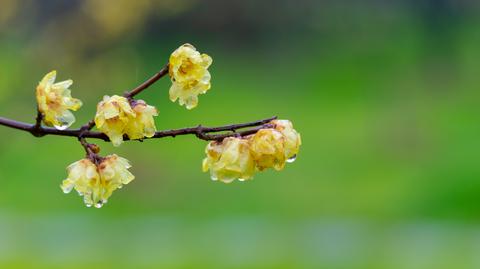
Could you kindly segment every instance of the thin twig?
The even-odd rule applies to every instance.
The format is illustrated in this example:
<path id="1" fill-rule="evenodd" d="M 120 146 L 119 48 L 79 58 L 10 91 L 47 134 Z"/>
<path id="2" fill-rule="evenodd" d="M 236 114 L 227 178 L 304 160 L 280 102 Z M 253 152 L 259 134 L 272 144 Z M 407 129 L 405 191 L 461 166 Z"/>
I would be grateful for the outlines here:
<path id="1" fill-rule="evenodd" d="M 257 133 L 260 129 L 274 128 L 274 124 L 265 124 L 254 128 L 239 132 L 234 131 L 234 132 L 225 133 L 221 134 L 209 134 L 201 133 L 199 138 L 205 140 L 213 140 L 220 141 L 228 137 L 235 137 L 237 136 L 242 137 Z"/>
<path id="2" fill-rule="evenodd" d="M 84 137 L 82 137 L 78 139 L 80 143 L 83 147 L 85 150 L 87 158 L 92 159 L 90 160 L 95 160 L 95 154 L 90 147 L 90 145 L 86 140 Z"/>
<path id="3" fill-rule="evenodd" d="M 270 122 L 278 117 L 272 117 L 266 119 L 252 122 L 214 127 L 204 127 L 200 125 L 193 127 L 160 131 L 157 131 L 152 138 L 174 137 L 181 135 L 196 135 L 199 139 L 206 140 L 220 140 L 226 137 L 235 136 L 243 136 L 255 133 L 260 129 L 267 128 L 271 128 Z M 77 137 L 78 138 L 87 138 L 100 139 L 106 141 L 111 141 L 104 133 L 80 129 L 73 129 L 59 130 L 54 128 L 41 126 L 41 127 L 37 129 L 34 124 L 31 124 L 17 121 L 2 117 L 0 117 L 0 125 L 28 132 L 37 136 L 51 135 Z M 209 134 L 212 133 L 220 132 L 223 131 L 232 131 L 225 134 Z M 249 127 L 258 127 L 241 131 L 237 130 L 247 128 Z M 129 137 L 124 137 L 124 140 L 129 140 Z"/>
<path id="4" fill-rule="evenodd" d="M 37 107 L 37 112 L 36 121 L 34 127 L 34 132 L 33 130 L 32 135 L 39 137 L 43 135 L 39 132 L 43 118 L 43 115 Z"/>
<path id="5" fill-rule="evenodd" d="M 37 109 L 37 113 L 35 127 L 38 128 L 41 126 L 41 123 L 43 119 L 43 114 L 39 111 L 41 110 Z"/>
<path id="6" fill-rule="evenodd" d="M 92 129 L 95 125 L 95 121 L 93 119 L 89 121 L 80 128 L 81 131 L 88 131 Z"/>
<path id="7" fill-rule="evenodd" d="M 167 74 L 168 74 L 169 70 L 169 63 L 167 63 L 162 69 L 144 82 L 135 88 L 128 92 L 124 93 L 124 97 L 128 98 L 132 98 L 143 91 L 156 82 L 161 78 Z"/>

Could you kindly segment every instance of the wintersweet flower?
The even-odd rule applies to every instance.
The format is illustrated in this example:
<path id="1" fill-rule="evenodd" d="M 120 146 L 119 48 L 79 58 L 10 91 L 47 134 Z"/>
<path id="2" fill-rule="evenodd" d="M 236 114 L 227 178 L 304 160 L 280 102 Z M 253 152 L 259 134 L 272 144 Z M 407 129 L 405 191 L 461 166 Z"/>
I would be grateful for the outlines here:
<path id="1" fill-rule="evenodd" d="M 130 139 L 141 139 L 145 137 L 153 137 L 156 131 L 156 128 L 153 116 L 158 116 L 158 110 L 153 106 L 147 105 L 143 100 L 139 100 L 135 102 L 132 108 L 136 116 L 132 119 L 131 117 L 125 128 L 125 134 L 127 134 Z"/>
<path id="2" fill-rule="evenodd" d="M 185 105 L 187 109 L 192 109 L 198 105 L 198 95 L 206 93 L 211 87 L 210 81 L 211 77 L 208 69 L 212 62 L 212 58 L 206 54 L 200 54 L 191 44 L 184 44 L 174 51 L 171 55 L 169 61 L 169 73 L 172 83 L 169 93 L 171 101 L 174 102 L 178 99 L 180 105 Z"/>
<path id="3" fill-rule="evenodd" d="M 255 170 L 255 164 L 250 153 L 248 141 L 240 138 L 229 137 L 220 142 L 212 141 L 207 145 L 206 150 L 207 157 L 203 161 L 203 171 L 206 172 L 210 170 L 212 180 L 219 180 L 225 183 L 229 183 L 236 179 L 242 181 L 250 179 L 253 177 Z"/>
<path id="4" fill-rule="evenodd" d="M 131 107 L 127 98 L 116 95 L 110 96 L 104 96 L 103 101 L 99 102 L 97 106 L 97 110 L 95 118 L 95 123 L 97 128 L 101 131 L 107 135 L 112 142 L 114 146 L 119 146 L 123 141 L 123 137 L 124 131 L 131 119 L 136 117 L 136 114 Z"/>
<path id="5" fill-rule="evenodd" d="M 114 154 L 101 159 L 97 166 L 89 159 L 83 159 L 74 163 L 67 167 L 68 175 L 67 179 L 63 180 L 61 187 L 64 193 L 69 193 L 73 188 L 82 196 L 87 207 L 91 207 L 93 205 L 98 208 L 102 207 L 107 202 L 109 198 L 115 190 L 132 181 L 134 177 L 128 170 L 131 166 L 127 160 Z"/>
<path id="6" fill-rule="evenodd" d="M 249 137 L 250 146 L 250 150 L 257 167 L 261 171 L 268 168 L 273 168 L 276 170 L 282 170 L 284 167 L 286 159 L 285 154 L 285 138 L 281 133 L 274 129 L 261 129 L 255 134 Z"/>
<path id="7" fill-rule="evenodd" d="M 301 143 L 301 137 L 299 133 L 293 128 L 293 124 L 288 120 L 273 120 L 271 123 L 275 125 L 275 129 L 281 133 L 285 139 L 284 149 L 285 151 L 285 155 L 287 162 L 291 162 L 295 160 L 297 154 L 298 154 Z"/>
<path id="8" fill-rule="evenodd" d="M 75 119 L 74 115 L 70 110 L 76 111 L 82 106 L 82 102 L 78 99 L 72 98 L 70 89 L 68 89 L 73 83 L 72 79 L 60 82 L 54 83 L 56 78 L 56 71 L 52 71 L 44 76 L 44 77 L 39 83 L 36 89 L 36 95 L 38 110 L 43 114 L 43 122 L 48 126 L 54 126 L 56 129 L 63 130 L 69 127 L 74 123 Z"/>

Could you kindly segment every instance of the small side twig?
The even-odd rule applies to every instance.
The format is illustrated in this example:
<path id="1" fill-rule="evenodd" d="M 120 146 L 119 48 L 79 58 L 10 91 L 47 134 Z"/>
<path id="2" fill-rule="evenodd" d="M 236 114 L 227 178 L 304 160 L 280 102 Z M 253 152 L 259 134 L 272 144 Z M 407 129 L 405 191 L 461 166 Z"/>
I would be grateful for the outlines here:
<path id="1" fill-rule="evenodd" d="M 39 111 L 41 110 L 37 109 L 37 113 L 35 126 L 36 128 L 40 128 L 42 120 L 43 120 L 43 114 Z"/>
<path id="2" fill-rule="evenodd" d="M 95 121 L 93 120 L 94 119 L 90 120 L 85 124 L 81 126 L 80 131 L 83 133 L 88 131 L 92 129 L 95 125 Z"/>
<path id="3" fill-rule="evenodd" d="M 155 74 L 144 82 L 133 89 L 131 91 L 125 92 L 123 96 L 129 99 L 130 99 L 142 92 L 142 91 L 146 89 L 156 82 L 161 78 L 168 74 L 169 70 L 169 63 L 168 63 L 162 67 L 162 69 Z"/>
<path id="4" fill-rule="evenodd" d="M 86 157 L 96 164 L 101 163 L 99 162 L 103 159 L 97 154 L 99 151 L 99 147 L 94 144 L 92 144 L 88 143 L 84 137 L 83 137 L 78 138 L 78 139 L 80 143 L 85 150 L 86 154 Z"/>
<path id="5" fill-rule="evenodd" d="M 201 139 L 206 140 L 210 140 L 221 141 L 225 138 L 230 137 L 242 137 L 254 134 L 260 130 L 270 128 L 274 128 L 274 124 L 265 124 L 258 127 L 239 132 L 234 131 L 232 132 L 221 134 L 202 134 Z"/>
<path id="6" fill-rule="evenodd" d="M 35 120 L 35 124 L 33 128 L 32 135 L 36 136 L 37 137 L 43 136 L 43 135 L 41 131 L 41 124 L 43 119 L 43 115 L 37 107 L 37 115 Z"/>

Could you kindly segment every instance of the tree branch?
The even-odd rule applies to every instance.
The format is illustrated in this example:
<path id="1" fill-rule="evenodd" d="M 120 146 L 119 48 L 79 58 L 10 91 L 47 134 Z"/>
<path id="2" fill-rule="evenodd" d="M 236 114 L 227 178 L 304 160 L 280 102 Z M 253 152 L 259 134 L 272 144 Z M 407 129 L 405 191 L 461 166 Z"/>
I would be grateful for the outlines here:
<path id="1" fill-rule="evenodd" d="M 204 127 L 201 125 L 194 127 L 158 131 L 149 139 L 168 137 L 175 137 L 181 135 L 195 135 L 200 139 L 209 141 L 210 140 L 221 140 L 227 137 L 243 136 L 255 133 L 261 129 L 274 127 L 269 122 L 277 118 L 276 116 L 270 118 L 246 123 L 225 125 L 226 126 L 210 127 Z M 0 117 L 0 125 L 1 125 L 15 129 L 28 132 L 37 137 L 48 135 L 64 136 L 86 138 L 100 139 L 109 142 L 109 138 L 104 134 L 100 132 L 93 131 L 82 129 L 74 129 L 58 130 L 54 128 L 42 126 L 38 127 L 34 124 L 25 123 L 2 117 Z M 228 131 L 230 132 L 219 134 L 210 134 L 213 133 L 223 132 L 224 131 Z M 257 127 L 245 130 L 237 131 L 249 127 Z M 127 137 L 124 137 L 125 141 L 131 140 Z"/>
<path id="2" fill-rule="evenodd" d="M 169 63 L 167 63 L 162 69 L 144 82 L 135 88 L 128 92 L 124 93 L 124 95 L 123 96 L 129 99 L 133 98 L 135 96 L 143 91 L 156 82 L 161 78 L 167 74 L 168 74 L 169 70 Z"/>

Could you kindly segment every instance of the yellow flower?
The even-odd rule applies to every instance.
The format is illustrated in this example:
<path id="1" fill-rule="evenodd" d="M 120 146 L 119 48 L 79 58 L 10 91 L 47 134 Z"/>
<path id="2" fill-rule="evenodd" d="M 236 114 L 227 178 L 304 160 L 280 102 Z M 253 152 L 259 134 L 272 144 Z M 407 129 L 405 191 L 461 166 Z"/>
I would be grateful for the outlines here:
<path id="1" fill-rule="evenodd" d="M 61 187 L 64 193 L 68 193 L 74 188 L 80 195 L 84 197 L 84 202 L 88 208 L 94 205 L 99 208 L 108 201 L 108 199 L 116 189 L 118 189 L 132 181 L 134 177 L 127 169 L 131 167 L 129 161 L 114 154 L 103 158 L 97 166 L 90 159 L 83 159 L 74 163 L 67 167 L 68 177 L 62 182 Z"/>
<path id="2" fill-rule="evenodd" d="M 226 183 L 229 183 L 236 179 L 242 181 L 247 180 L 252 178 L 255 171 L 255 164 L 250 153 L 248 141 L 240 138 L 229 137 L 220 142 L 212 141 L 207 145 L 206 150 L 207 157 L 203 161 L 203 171 L 206 172 L 210 170 L 212 180 L 219 180 Z"/>
<path id="3" fill-rule="evenodd" d="M 283 135 L 285 139 L 285 157 L 287 158 L 287 162 L 293 162 L 298 154 L 301 143 L 301 137 L 299 133 L 294 129 L 292 123 L 288 120 L 273 120 L 271 123 L 275 125 L 275 129 Z"/>
<path id="4" fill-rule="evenodd" d="M 157 116 L 158 114 L 157 110 L 155 107 L 148 105 L 142 100 L 137 100 L 132 108 L 135 113 L 136 117 L 132 119 L 130 119 L 125 129 L 125 134 L 127 134 L 130 139 L 141 139 L 145 137 L 151 137 L 156 133 L 156 128 L 153 116 Z"/>
<path id="5" fill-rule="evenodd" d="M 180 105 L 186 105 L 186 109 L 191 109 L 197 106 L 198 102 L 198 95 L 206 93 L 211 87 L 210 80 L 211 77 L 208 68 L 212 62 L 212 58 L 206 54 L 200 54 L 191 44 L 184 44 L 172 53 L 169 60 L 169 73 L 172 81 L 172 85 L 169 91 L 171 101 L 175 102 L 178 98 Z"/>
<path id="6" fill-rule="evenodd" d="M 53 126 L 57 129 L 62 130 L 66 129 L 72 125 L 75 120 L 73 113 L 69 110 L 77 111 L 82 105 L 82 102 L 78 99 L 72 98 L 70 89 L 68 89 L 73 83 L 72 79 L 60 82 L 54 83 L 56 78 L 56 71 L 52 71 L 43 77 L 36 89 L 36 97 L 39 111 L 43 114 L 43 122 L 48 126 Z"/>
<path id="7" fill-rule="evenodd" d="M 107 135 L 112 142 L 114 146 L 119 146 L 123 141 L 123 137 L 124 131 L 126 127 L 131 119 L 136 117 L 135 113 L 132 109 L 127 98 L 115 95 L 113 96 L 104 96 L 103 101 L 99 102 L 97 106 L 97 110 L 95 118 L 95 123 L 97 128 L 101 131 Z"/>
<path id="8" fill-rule="evenodd" d="M 255 134 L 249 137 L 251 153 L 256 163 L 257 168 L 261 171 L 267 168 L 273 168 L 277 170 L 282 170 L 285 164 L 286 159 L 285 154 L 285 138 L 281 133 L 274 129 L 261 129 Z"/>

